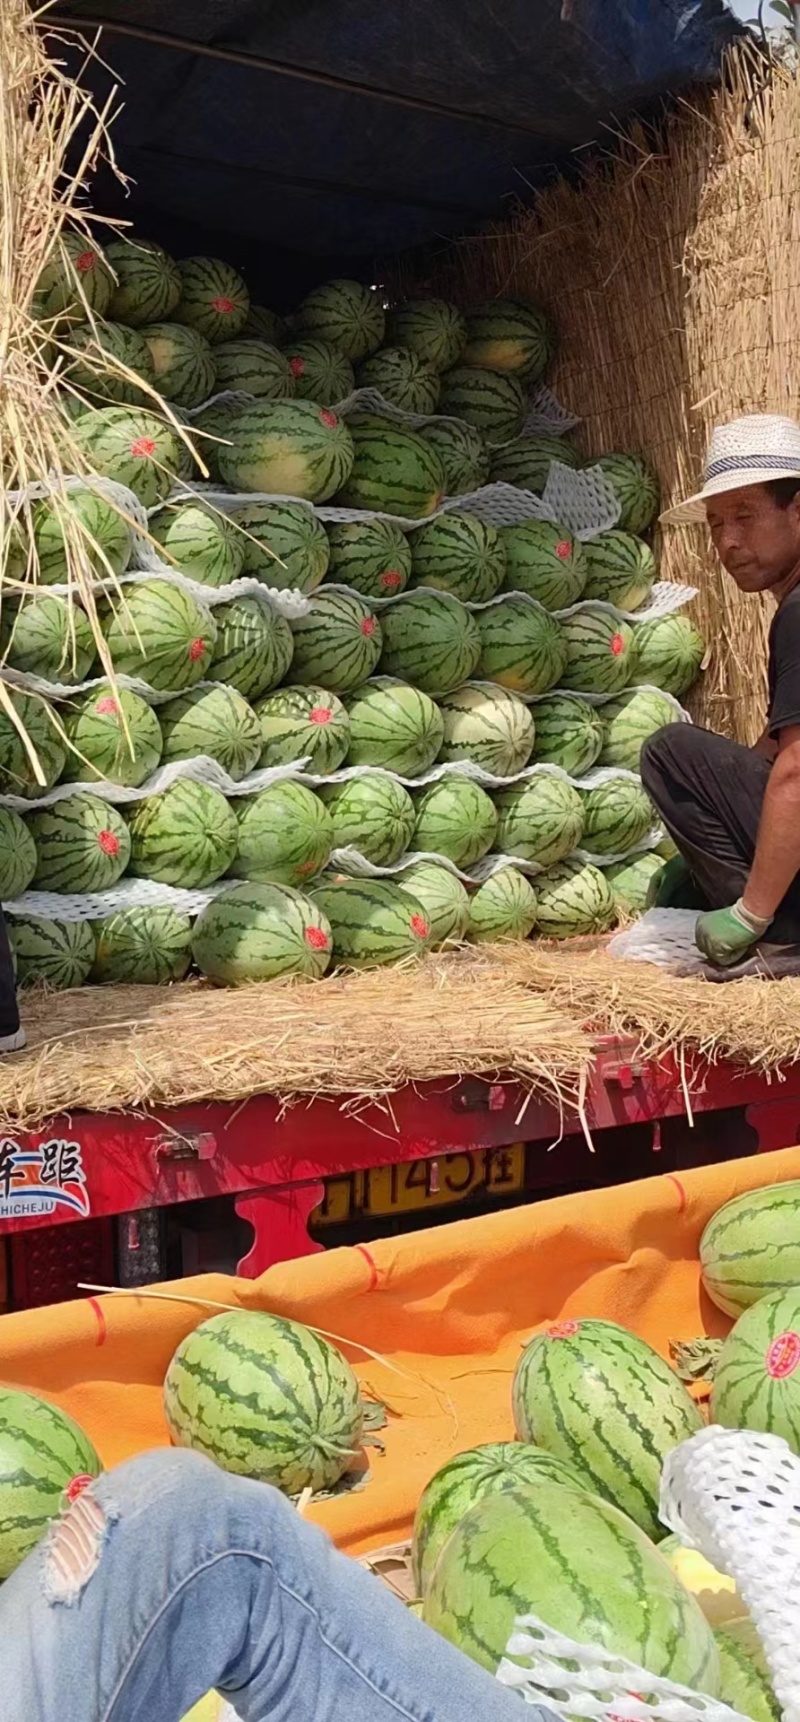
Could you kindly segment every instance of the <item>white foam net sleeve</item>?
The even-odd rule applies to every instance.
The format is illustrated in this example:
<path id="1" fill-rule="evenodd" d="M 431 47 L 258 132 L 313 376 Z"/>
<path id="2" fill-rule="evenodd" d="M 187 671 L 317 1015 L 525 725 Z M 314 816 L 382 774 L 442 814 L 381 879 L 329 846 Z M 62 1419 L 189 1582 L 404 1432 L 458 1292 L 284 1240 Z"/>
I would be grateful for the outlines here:
<path id="1" fill-rule="evenodd" d="M 695 944 L 694 934 L 699 911 L 673 908 L 655 908 L 649 910 L 628 928 L 614 935 L 609 944 L 609 953 L 614 957 L 653 964 L 660 967 L 679 970 L 686 975 L 705 973 L 706 961 Z"/>
<path id="2" fill-rule="evenodd" d="M 58 894 L 33 890 L 3 904 L 4 911 L 11 916 L 36 916 L 48 919 L 71 922 L 103 919 L 120 910 L 137 907 L 153 907 L 170 906 L 179 913 L 195 917 L 213 898 L 238 881 L 231 878 L 222 879 L 203 889 L 187 889 L 172 887 L 149 879 L 124 879 L 112 889 L 93 893 Z"/>
<path id="3" fill-rule="evenodd" d="M 566 1722 L 580 1716 L 594 1722 L 745 1722 L 740 1713 L 721 1702 L 655 1675 L 624 1658 L 607 1651 L 578 1643 L 553 1629 L 534 1616 L 521 1616 L 516 1622 L 495 1677 L 530 1704 L 539 1705 Z M 638 1696 L 644 1686 L 650 1698 Z"/>
<path id="4" fill-rule="evenodd" d="M 10 794 L 0 796 L 0 805 L 24 815 L 54 804 L 78 792 L 90 793 L 106 802 L 118 805 L 134 803 L 167 789 L 179 779 L 189 779 L 219 790 L 226 797 L 254 794 L 285 778 L 296 778 L 303 761 L 255 770 L 240 779 L 233 779 L 216 760 L 207 756 L 197 755 L 192 758 L 173 761 L 162 765 L 140 787 L 121 786 L 104 779 L 58 783 L 39 798 L 24 798 Z"/>
<path id="5" fill-rule="evenodd" d="M 596 466 L 577 470 L 559 461 L 552 461 L 542 498 L 549 519 L 566 524 L 579 539 L 591 538 L 614 527 L 619 519 L 620 505 L 616 495 L 602 468 Z"/>
<path id="6" fill-rule="evenodd" d="M 497 527 L 516 524 L 535 518 L 551 521 L 556 524 L 568 524 L 533 493 L 499 481 L 482 486 L 473 492 L 445 499 L 437 510 L 422 518 L 412 518 L 385 511 L 375 511 L 324 504 L 314 504 L 314 513 L 324 523 L 353 522 L 378 519 L 406 530 L 429 524 L 431 520 L 454 510 L 466 511 Z M 297 497 L 265 492 L 229 492 L 215 484 L 187 481 L 172 493 L 170 501 L 189 493 L 209 502 L 221 511 L 231 513 L 251 503 L 299 502 Z M 591 537 L 603 528 L 596 526 L 588 532 Z"/>
<path id="7" fill-rule="evenodd" d="M 538 434 L 543 433 L 561 436 L 566 434 L 581 422 L 579 418 L 561 404 L 553 392 L 545 384 L 540 384 L 531 393 L 528 415 L 523 426 L 523 434 Z"/>

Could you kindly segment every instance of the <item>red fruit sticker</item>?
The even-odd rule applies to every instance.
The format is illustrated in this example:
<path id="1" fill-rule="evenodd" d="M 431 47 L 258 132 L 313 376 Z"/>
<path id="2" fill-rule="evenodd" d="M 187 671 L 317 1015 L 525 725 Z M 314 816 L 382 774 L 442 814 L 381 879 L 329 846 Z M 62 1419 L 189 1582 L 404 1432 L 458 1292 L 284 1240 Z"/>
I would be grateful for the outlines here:
<path id="1" fill-rule="evenodd" d="M 332 718 L 332 709 L 323 707 L 314 707 L 309 714 L 309 721 L 315 724 L 322 725 L 328 724 Z"/>
<path id="2" fill-rule="evenodd" d="M 338 428 L 339 420 L 336 414 L 324 408 L 319 415 L 320 421 L 329 428 Z"/>
<path id="3" fill-rule="evenodd" d="M 422 939 L 428 939 L 430 932 L 430 924 L 423 916 L 415 913 L 410 917 L 410 925 L 411 929 L 416 936 Z"/>
<path id="4" fill-rule="evenodd" d="M 195 662 L 204 655 L 206 648 L 206 643 L 202 638 L 198 637 L 191 642 L 189 650 L 190 661 Z"/>
<path id="5" fill-rule="evenodd" d="M 96 262 L 96 255 L 92 250 L 88 250 L 79 255 L 76 261 L 76 266 L 79 272 L 86 273 L 91 272 L 95 266 Z"/>
<path id="6" fill-rule="evenodd" d="M 376 623 L 374 618 L 371 616 L 363 619 L 360 625 L 360 630 L 363 636 L 369 638 L 374 634 Z"/>
<path id="7" fill-rule="evenodd" d="M 300 377 L 304 374 L 305 366 L 303 359 L 298 355 L 292 358 L 289 362 L 289 367 L 292 373 L 296 377 Z"/>
<path id="8" fill-rule="evenodd" d="M 305 940 L 312 949 L 321 950 L 329 948 L 330 942 L 328 936 L 322 928 L 311 926 L 305 929 L 304 936 Z"/>
<path id="9" fill-rule="evenodd" d="M 309 876 L 319 870 L 318 863 L 313 860 L 308 861 L 298 865 L 297 870 L 298 874 L 304 876 Z"/>
<path id="10" fill-rule="evenodd" d="M 156 444 L 154 440 L 145 436 L 137 438 L 131 445 L 130 450 L 131 455 L 138 457 L 152 457 L 156 451 Z"/>
<path id="11" fill-rule="evenodd" d="M 568 559 L 572 553 L 572 543 L 568 540 L 560 540 L 555 547 L 555 553 L 558 558 L 564 561 Z"/>
<path id="12" fill-rule="evenodd" d="M 91 1485 L 96 1479 L 92 1476 L 88 1474 L 77 1474 L 66 1487 L 64 1491 L 64 1495 L 67 1502 L 71 1505 L 85 1489 Z"/>
<path id="13" fill-rule="evenodd" d="M 790 1330 L 778 1335 L 770 1346 L 766 1355 L 766 1369 L 770 1377 L 775 1380 L 784 1380 L 793 1374 L 800 1365 L 800 1334 Z"/>
<path id="14" fill-rule="evenodd" d="M 612 655 L 617 656 L 624 651 L 625 646 L 624 637 L 618 633 L 611 637 L 610 648 Z"/>
<path id="15" fill-rule="evenodd" d="M 379 584 L 383 587 L 389 589 L 394 589 L 402 585 L 403 577 L 399 571 L 393 570 L 386 570 L 380 577 Z"/>
<path id="16" fill-rule="evenodd" d="M 546 1337 L 553 1339 L 557 1339 L 574 1337 L 580 1331 L 580 1322 L 573 1320 L 565 1320 L 551 1326 L 545 1330 Z"/>
<path id="17" fill-rule="evenodd" d="M 114 833 L 107 829 L 102 829 L 98 835 L 98 844 L 103 853 L 114 858 L 118 856 L 120 848 L 119 840 Z"/>
<path id="18" fill-rule="evenodd" d="M 234 309 L 234 303 L 228 296 L 218 296 L 211 301 L 211 306 L 213 310 L 221 314 L 230 314 Z"/>
<path id="19" fill-rule="evenodd" d="M 95 710 L 98 715 L 118 715 L 119 709 L 117 701 L 112 696 L 104 696 L 96 702 Z"/>

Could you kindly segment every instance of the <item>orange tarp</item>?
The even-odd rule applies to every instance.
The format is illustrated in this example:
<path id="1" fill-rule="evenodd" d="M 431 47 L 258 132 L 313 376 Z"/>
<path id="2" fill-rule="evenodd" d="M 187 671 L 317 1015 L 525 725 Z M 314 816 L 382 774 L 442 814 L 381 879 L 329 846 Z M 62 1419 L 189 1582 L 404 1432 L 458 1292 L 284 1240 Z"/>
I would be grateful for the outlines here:
<path id="1" fill-rule="evenodd" d="M 725 1333 L 730 1323 L 711 1306 L 700 1286 L 697 1251 L 703 1225 L 722 1203 L 746 1189 L 800 1176 L 800 1149 L 795 1149 L 614 1188 L 561 1198 L 362 1247 L 343 1249 L 280 1265 L 254 1282 L 210 1274 L 166 1288 L 186 1297 L 276 1311 L 339 1335 L 365 1386 L 391 1408 L 383 1455 L 370 1451 L 371 1478 L 365 1488 L 310 1508 L 342 1546 L 355 1551 L 399 1540 L 408 1533 L 417 1499 L 427 1479 L 454 1452 L 487 1440 L 513 1437 L 509 1388 L 522 1343 L 537 1327 L 562 1319 L 601 1315 L 633 1328 L 667 1355 L 670 1340 Z M 118 1294 L 0 1318 L 0 1379 L 53 1397 L 84 1424 L 108 1465 L 168 1439 L 161 1411 L 161 1386 L 173 1349 L 194 1324 L 215 1312 L 204 1305 Z M 381 1355 L 381 1361 L 356 1350 L 353 1341 Z"/>

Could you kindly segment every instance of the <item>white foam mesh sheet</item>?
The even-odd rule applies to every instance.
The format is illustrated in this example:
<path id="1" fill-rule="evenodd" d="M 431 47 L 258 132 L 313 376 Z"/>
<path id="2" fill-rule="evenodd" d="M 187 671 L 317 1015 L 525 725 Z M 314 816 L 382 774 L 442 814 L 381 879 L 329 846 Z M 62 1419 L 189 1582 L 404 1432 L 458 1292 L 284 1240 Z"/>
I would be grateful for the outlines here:
<path id="1" fill-rule="evenodd" d="M 298 776 L 298 762 L 255 770 L 240 779 L 232 779 L 217 761 L 207 756 L 198 755 L 192 758 L 163 764 L 138 788 L 117 785 L 108 780 L 61 782 L 36 799 L 7 795 L 0 796 L 0 805 L 24 814 L 52 805 L 78 792 L 90 793 L 109 803 L 121 805 L 134 803 L 167 789 L 179 779 L 191 779 L 217 789 L 227 797 L 254 794 L 280 780 Z"/>
<path id="2" fill-rule="evenodd" d="M 32 890 L 2 904 L 9 916 L 34 916 L 68 922 L 102 919 L 119 910 L 136 907 L 172 906 L 177 912 L 194 917 L 215 897 L 236 881 L 232 879 L 223 879 L 206 888 L 190 890 L 172 887 L 151 880 L 127 878 L 109 890 L 92 893 L 61 894 Z"/>

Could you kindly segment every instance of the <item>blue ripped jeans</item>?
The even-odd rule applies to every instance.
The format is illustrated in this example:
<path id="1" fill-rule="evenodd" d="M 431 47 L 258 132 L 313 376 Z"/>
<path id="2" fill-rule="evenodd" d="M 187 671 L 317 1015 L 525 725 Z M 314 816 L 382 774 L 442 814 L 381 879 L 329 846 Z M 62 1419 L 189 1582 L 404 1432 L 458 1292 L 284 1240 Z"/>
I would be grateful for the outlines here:
<path id="1" fill-rule="evenodd" d="M 177 1722 L 209 1688 L 217 1687 L 244 1722 L 461 1722 L 517 1722 L 520 1699 L 420 1622 L 373 1575 L 343 1555 L 280 1494 L 260 1483 L 229 1477 L 196 1453 L 162 1450 L 145 1455 L 102 1477 L 85 1492 L 0 1590 L 0 1712 L 4 1722 Z M 533 1722 L 552 1718 L 535 1708 L 524 1713 Z"/>

